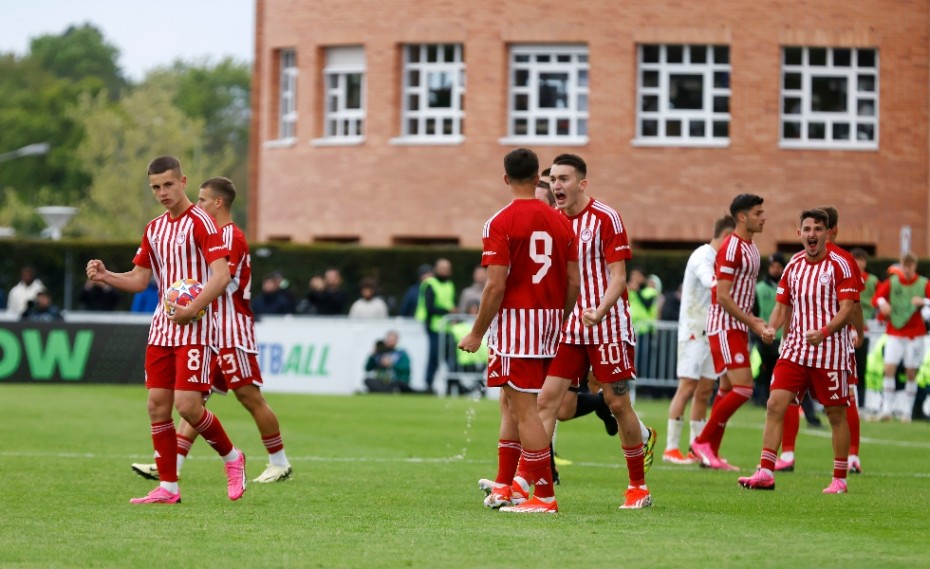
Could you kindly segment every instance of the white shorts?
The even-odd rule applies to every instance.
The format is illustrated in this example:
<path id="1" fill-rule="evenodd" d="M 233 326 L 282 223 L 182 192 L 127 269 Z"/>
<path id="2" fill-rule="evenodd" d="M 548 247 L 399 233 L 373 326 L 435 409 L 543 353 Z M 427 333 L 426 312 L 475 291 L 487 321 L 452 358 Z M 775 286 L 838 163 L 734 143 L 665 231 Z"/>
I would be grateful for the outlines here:
<path id="1" fill-rule="evenodd" d="M 912 339 L 896 336 L 887 336 L 886 343 L 884 349 L 884 363 L 887 365 L 897 365 L 903 361 L 905 369 L 919 369 L 923 362 L 926 351 L 926 346 L 924 337 L 922 336 Z"/>
<path id="2" fill-rule="evenodd" d="M 709 344 L 706 336 L 678 342 L 677 376 L 680 378 L 697 379 L 703 378 L 716 379 L 719 375 L 715 371 Z"/>

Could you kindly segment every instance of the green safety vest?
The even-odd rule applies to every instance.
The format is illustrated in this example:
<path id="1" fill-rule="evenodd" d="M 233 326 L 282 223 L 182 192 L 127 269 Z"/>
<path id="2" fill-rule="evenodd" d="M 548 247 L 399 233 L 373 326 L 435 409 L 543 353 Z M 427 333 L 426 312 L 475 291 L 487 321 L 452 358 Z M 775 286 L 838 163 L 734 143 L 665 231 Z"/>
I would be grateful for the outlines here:
<path id="1" fill-rule="evenodd" d="M 767 323 L 776 303 L 776 287 L 771 284 L 766 280 L 761 280 L 756 283 L 756 296 L 759 307 L 760 314 L 758 315 Z M 782 327 L 776 331 L 776 339 L 782 339 Z"/>
<path id="2" fill-rule="evenodd" d="M 485 337 L 482 341 L 478 350 L 473 353 L 466 352 L 462 350 L 456 350 L 456 361 L 459 366 L 473 365 L 482 366 L 488 362 L 488 348 Z M 451 326 L 450 332 L 457 346 L 461 341 L 472 329 L 472 323 L 468 322 L 459 322 Z"/>
<path id="3" fill-rule="evenodd" d="M 906 285 L 902 284 L 899 277 L 896 275 L 891 276 L 891 287 L 890 296 L 891 312 L 890 319 L 893 326 L 898 329 L 902 328 L 919 308 L 912 304 L 912 298 L 916 296 L 924 297 L 928 279 L 920 275 L 913 284 Z"/>
<path id="4" fill-rule="evenodd" d="M 426 323 L 427 317 L 427 313 L 425 293 L 427 287 L 432 287 L 434 295 L 434 303 L 436 307 L 451 312 L 455 312 L 455 285 L 450 279 L 445 282 L 440 281 L 434 277 L 430 277 L 420 285 L 418 302 L 415 314 L 415 318 Z M 434 316 L 432 320 L 429 324 L 429 329 L 434 332 L 439 332 L 441 319 Z"/>
<path id="5" fill-rule="evenodd" d="M 658 293 L 653 287 L 643 287 L 638 291 L 628 290 L 628 297 L 630 308 L 630 314 L 634 329 L 638 333 L 646 333 L 651 332 L 653 328 L 652 324 L 657 318 L 658 303 L 656 301 Z M 653 302 L 648 309 L 643 301 L 651 299 Z"/>
<path id="6" fill-rule="evenodd" d="M 866 279 L 864 289 L 860 295 L 860 302 L 865 320 L 870 320 L 875 318 L 875 307 L 871 305 L 879 280 L 875 275 L 866 273 Z"/>

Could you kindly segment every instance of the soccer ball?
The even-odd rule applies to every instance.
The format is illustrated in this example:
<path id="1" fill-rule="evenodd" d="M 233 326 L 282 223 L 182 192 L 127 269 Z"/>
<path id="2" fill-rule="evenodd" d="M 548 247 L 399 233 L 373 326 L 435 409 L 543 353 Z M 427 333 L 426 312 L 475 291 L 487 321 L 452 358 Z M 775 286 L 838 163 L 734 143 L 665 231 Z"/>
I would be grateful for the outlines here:
<path id="1" fill-rule="evenodd" d="M 164 311 L 170 316 L 174 314 L 175 310 L 167 302 L 172 302 L 181 306 L 187 306 L 202 292 L 203 286 L 196 279 L 182 279 L 175 282 L 169 286 L 164 295 Z M 194 322 L 200 319 L 206 314 L 206 309 L 202 309 L 194 318 Z"/>

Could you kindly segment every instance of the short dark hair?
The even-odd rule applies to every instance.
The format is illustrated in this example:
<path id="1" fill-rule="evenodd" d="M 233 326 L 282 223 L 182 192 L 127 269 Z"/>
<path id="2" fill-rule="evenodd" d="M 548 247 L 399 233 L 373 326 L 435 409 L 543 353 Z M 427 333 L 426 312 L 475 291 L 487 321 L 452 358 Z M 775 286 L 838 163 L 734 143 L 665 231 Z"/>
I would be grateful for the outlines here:
<path id="1" fill-rule="evenodd" d="M 811 218 L 818 222 L 823 223 L 826 228 L 828 223 L 829 218 L 828 214 L 823 210 L 819 208 L 813 208 L 802 211 L 800 215 L 800 220 L 802 223 L 804 219 Z"/>
<path id="2" fill-rule="evenodd" d="M 504 164 L 505 172 L 512 181 L 519 182 L 523 182 L 531 180 L 537 176 L 539 171 L 539 163 L 537 155 L 532 150 L 525 148 L 518 148 L 508 153 L 504 159 Z"/>
<path id="3" fill-rule="evenodd" d="M 723 232 L 727 229 L 735 229 L 736 225 L 736 221 L 731 215 L 725 215 L 715 221 L 714 226 L 714 238 L 720 237 Z"/>
<path id="4" fill-rule="evenodd" d="M 737 217 L 738 213 L 743 213 L 747 212 L 755 206 L 763 204 L 763 198 L 757 195 L 744 193 L 736 196 L 731 202 L 729 210 L 734 219 Z"/>
<path id="5" fill-rule="evenodd" d="M 828 219 L 826 225 L 827 229 L 834 229 L 838 222 L 838 212 L 836 208 L 832 206 L 819 206 L 816 208 L 824 211 L 827 215 Z"/>
<path id="6" fill-rule="evenodd" d="M 148 167 L 147 175 L 155 175 L 164 173 L 170 171 L 174 172 L 179 177 L 182 175 L 181 164 L 179 160 L 173 156 L 166 155 L 157 157 L 151 161 Z"/>
<path id="7" fill-rule="evenodd" d="M 236 196 L 236 189 L 232 181 L 225 177 L 214 177 L 206 180 L 201 184 L 200 188 L 208 188 L 224 200 L 224 204 L 227 208 L 231 206 Z"/>
<path id="8" fill-rule="evenodd" d="M 585 161 L 580 156 L 573 154 L 566 154 L 559 154 L 553 161 L 553 165 L 566 165 L 574 167 L 579 175 L 579 179 L 586 179 L 587 169 Z"/>
<path id="9" fill-rule="evenodd" d="M 778 263 L 785 267 L 786 264 L 786 259 L 783 254 L 779 252 L 775 252 L 769 256 L 768 260 L 769 264 Z"/>
<path id="10" fill-rule="evenodd" d="M 866 250 L 860 247 L 857 247 L 850 250 L 850 254 L 856 259 L 866 261 L 868 260 L 868 254 Z"/>

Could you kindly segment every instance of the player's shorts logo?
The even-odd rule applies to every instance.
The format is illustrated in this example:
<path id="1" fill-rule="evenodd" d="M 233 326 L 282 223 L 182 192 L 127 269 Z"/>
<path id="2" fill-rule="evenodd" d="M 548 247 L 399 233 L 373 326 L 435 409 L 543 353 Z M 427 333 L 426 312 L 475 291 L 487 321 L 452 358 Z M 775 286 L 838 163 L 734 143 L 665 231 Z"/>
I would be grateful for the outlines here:
<path id="1" fill-rule="evenodd" d="M 176 243 L 179 245 L 184 244 L 184 243 L 186 239 L 186 233 L 182 231 L 180 232 L 179 232 L 176 239 Z"/>
<path id="2" fill-rule="evenodd" d="M 737 353 L 734 358 L 734 359 L 737 364 L 740 364 L 744 363 L 745 359 L 744 355 L 741 353 Z"/>
<path id="3" fill-rule="evenodd" d="M 585 242 L 590 242 L 593 237 L 593 233 L 590 229 L 586 228 L 581 231 L 580 236 L 581 240 Z"/>

